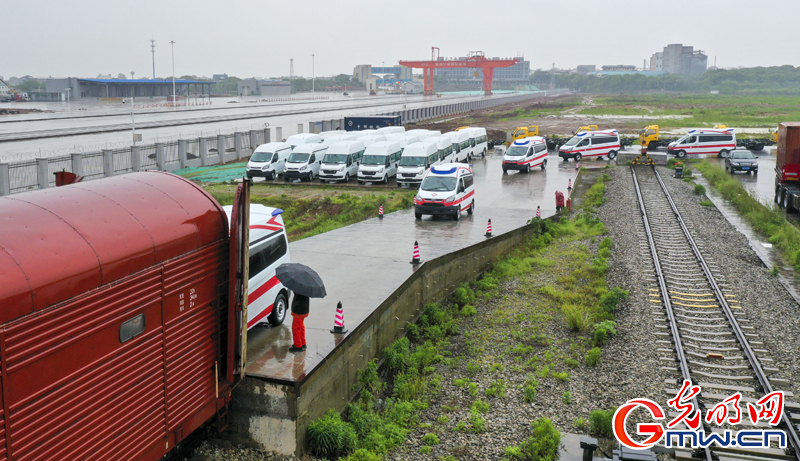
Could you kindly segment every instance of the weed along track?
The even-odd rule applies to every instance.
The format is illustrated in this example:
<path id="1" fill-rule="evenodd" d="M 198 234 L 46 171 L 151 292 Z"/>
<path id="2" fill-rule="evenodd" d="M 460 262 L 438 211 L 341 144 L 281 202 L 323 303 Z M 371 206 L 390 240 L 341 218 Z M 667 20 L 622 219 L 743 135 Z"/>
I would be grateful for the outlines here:
<path id="1" fill-rule="evenodd" d="M 779 426 L 770 428 L 763 422 L 752 423 L 748 417 L 747 404 L 756 402 L 766 395 L 789 386 L 787 381 L 774 377 L 778 372 L 759 338 L 758 333 L 747 318 L 747 307 L 737 301 L 737 286 L 725 279 L 714 260 L 705 256 L 701 245 L 695 241 L 690 230 L 694 224 L 684 219 L 656 169 L 644 167 L 630 167 L 642 218 L 640 232 L 647 245 L 642 249 L 651 255 L 654 271 L 649 301 L 658 320 L 656 333 L 660 353 L 672 355 L 663 359 L 671 364 L 677 360 L 677 379 L 666 380 L 665 395 L 674 396 L 680 392 L 683 381 L 688 380 L 703 390 L 691 400 L 697 409 L 701 409 L 703 418 L 721 402 L 736 392 L 742 395 L 736 407 L 743 408 L 740 425 L 728 425 L 728 407 L 724 407 L 725 421 L 721 424 L 709 424 L 703 419 L 702 432 L 722 434 L 723 429 L 731 429 L 735 437 L 741 431 L 781 428 L 785 432 L 787 446 L 794 450 L 790 456 L 780 449 L 740 447 L 736 442 L 725 448 L 715 443 L 695 454 L 708 461 L 715 459 L 800 459 L 800 442 L 795 425 L 798 417 L 795 413 L 800 409 L 791 392 L 784 391 L 785 407 Z M 693 454 L 690 449 L 676 449 L 676 459 L 691 459 Z M 675 427 L 685 431 L 687 419 Z M 667 415 L 668 420 L 678 416 L 679 412 Z M 682 440 L 675 445 L 683 446 Z"/>

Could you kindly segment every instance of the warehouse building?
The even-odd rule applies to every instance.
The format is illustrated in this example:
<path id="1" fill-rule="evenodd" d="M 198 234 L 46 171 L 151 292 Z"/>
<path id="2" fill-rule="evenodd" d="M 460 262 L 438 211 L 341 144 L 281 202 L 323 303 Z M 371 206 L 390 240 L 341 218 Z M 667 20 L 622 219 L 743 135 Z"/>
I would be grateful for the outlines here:
<path id="1" fill-rule="evenodd" d="M 662 71 L 669 74 L 694 75 L 699 75 L 705 73 L 707 69 L 707 56 L 704 52 L 699 50 L 695 51 L 692 46 L 684 46 L 681 44 L 672 44 L 665 46 L 662 52 L 657 52 L 652 55 L 650 59 L 650 71 Z"/>
<path id="2" fill-rule="evenodd" d="M 167 97 L 173 95 L 173 79 L 86 79 L 69 77 L 71 78 L 50 79 L 46 81 L 46 93 L 55 94 L 69 94 L 69 99 L 96 98 Z M 190 94 L 210 94 L 212 86 L 216 82 L 175 79 L 174 83 L 176 96 L 186 96 Z"/>
<path id="3" fill-rule="evenodd" d="M 253 78 L 248 79 L 244 79 L 238 82 L 238 91 L 240 96 L 276 96 L 291 95 L 291 81 L 275 80 L 264 80 Z"/>

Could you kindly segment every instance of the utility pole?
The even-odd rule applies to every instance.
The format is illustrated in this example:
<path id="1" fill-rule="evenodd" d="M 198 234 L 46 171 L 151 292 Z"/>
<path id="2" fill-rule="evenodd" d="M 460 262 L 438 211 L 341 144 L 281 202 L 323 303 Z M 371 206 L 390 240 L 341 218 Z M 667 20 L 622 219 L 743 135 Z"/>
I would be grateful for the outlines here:
<path id="1" fill-rule="evenodd" d="M 554 88 L 555 67 L 555 63 L 553 63 L 551 74 L 551 90 L 555 89 Z"/>
<path id="2" fill-rule="evenodd" d="M 316 92 L 315 91 L 315 76 L 314 63 L 314 59 L 315 55 L 313 53 L 312 56 L 312 93 Z"/>
<path id="3" fill-rule="evenodd" d="M 155 63 L 154 59 L 155 47 L 155 40 L 153 39 L 151 39 L 151 48 L 152 58 L 153 76 L 154 81 L 155 79 Z"/>
<path id="4" fill-rule="evenodd" d="M 172 76 L 173 96 L 172 102 L 173 104 L 173 108 L 176 103 L 175 77 L 174 62 L 174 46 L 175 42 L 174 41 L 170 41 L 172 54 Z"/>

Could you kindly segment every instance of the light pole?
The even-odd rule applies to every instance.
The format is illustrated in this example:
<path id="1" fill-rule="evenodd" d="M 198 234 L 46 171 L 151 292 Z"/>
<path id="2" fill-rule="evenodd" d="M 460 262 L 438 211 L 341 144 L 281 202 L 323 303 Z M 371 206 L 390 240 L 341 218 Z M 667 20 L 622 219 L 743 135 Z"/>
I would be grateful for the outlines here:
<path id="1" fill-rule="evenodd" d="M 314 60 L 315 56 L 316 55 L 312 54 L 312 93 L 316 92 L 315 91 L 315 75 Z"/>
<path id="2" fill-rule="evenodd" d="M 67 87 L 65 90 L 66 92 L 67 101 L 69 104 L 70 100 L 70 95 L 71 87 Z"/>
<path id="3" fill-rule="evenodd" d="M 174 41 L 170 41 L 171 46 L 172 62 L 172 76 L 173 96 L 172 103 L 174 108 L 176 104 L 175 76 L 174 65 L 174 46 L 175 42 Z"/>

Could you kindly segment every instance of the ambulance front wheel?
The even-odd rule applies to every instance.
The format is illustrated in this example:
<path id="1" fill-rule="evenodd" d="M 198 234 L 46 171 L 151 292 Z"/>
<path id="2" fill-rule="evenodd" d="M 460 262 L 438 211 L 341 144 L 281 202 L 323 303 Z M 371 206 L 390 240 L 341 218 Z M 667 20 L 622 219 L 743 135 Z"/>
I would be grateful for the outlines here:
<path id="1" fill-rule="evenodd" d="M 508 173 L 508 170 L 505 168 L 503 168 L 503 173 L 506 174 Z"/>
<path id="2" fill-rule="evenodd" d="M 415 219 L 417 220 L 421 220 L 422 218 L 422 213 L 416 212 L 415 213 Z"/>
<path id="3" fill-rule="evenodd" d="M 683 150 L 679 150 L 676 154 L 678 158 L 684 158 L 686 156 L 686 152 Z"/>
<path id="4" fill-rule="evenodd" d="M 276 298 L 274 303 L 272 312 L 268 317 L 268 322 L 273 326 L 277 326 L 282 324 L 284 320 L 286 315 L 288 302 L 286 297 L 282 291 Z"/>
<path id="5" fill-rule="evenodd" d="M 525 170 L 523 171 L 527 174 L 528 173 L 530 173 L 530 164 L 527 164 Z"/>
<path id="6" fill-rule="evenodd" d="M 582 154 L 580 153 L 576 153 L 574 157 L 574 158 L 576 161 L 577 162 L 581 160 L 582 158 Z"/>
<path id="7" fill-rule="evenodd" d="M 722 158 L 727 158 L 729 155 L 729 151 L 724 149 L 719 152 L 719 157 Z"/>
<path id="8" fill-rule="evenodd" d="M 543 171 L 546 167 L 547 163 L 547 159 L 544 159 L 541 165 L 541 168 Z"/>
<path id="9" fill-rule="evenodd" d="M 607 157 L 608 155 L 609 160 L 612 160 L 616 158 L 617 154 L 617 152 L 612 150 L 613 151 L 608 152 Z"/>
<path id="10" fill-rule="evenodd" d="M 473 215 L 474 211 L 474 206 L 475 208 L 474 201 L 473 199 L 470 206 L 470 207 L 467 211 L 469 215 Z"/>

